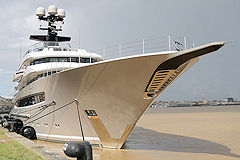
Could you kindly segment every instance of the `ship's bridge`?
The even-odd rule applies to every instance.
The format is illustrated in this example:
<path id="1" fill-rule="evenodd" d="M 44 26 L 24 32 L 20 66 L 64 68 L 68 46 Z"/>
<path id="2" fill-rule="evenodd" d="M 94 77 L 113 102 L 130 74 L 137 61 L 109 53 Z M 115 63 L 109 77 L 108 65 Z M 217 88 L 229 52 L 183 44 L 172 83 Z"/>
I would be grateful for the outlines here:
<path id="1" fill-rule="evenodd" d="M 21 82 L 24 78 L 26 82 L 18 85 L 21 85 L 17 88 L 24 88 L 28 84 L 42 77 L 46 76 L 71 68 L 80 67 L 103 60 L 103 57 L 100 55 L 95 53 L 89 52 L 83 49 L 72 49 L 70 44 L 65 42 L 58 42 L 46 41 L 40 42 L 32 45 L 30 50 L 28 50 L 23 59 L 18 71 L 13 75 L 13 82 Z"/>
<path id="2" fill-rule="evenodd" d="M 45 42 L 40 42 L 33 45 L 31 47 L 26 53 L 20 66 L 19 69 L 26 69 L 27 66 L 43 63 L 54 62 L 67 62 L 86 63 L 92 63 L 96 62 L 101 61 L 104 59 L 101 55 L 94 53 L 81 49 L 72 49 L 70 44 L 66 42 L 62 42 L 44 41 Z"/>
<path id="3" fill-rule="evenodd" d="M 71 50 L 71 45 L 67 42 L 62 42 L 58 43 L 60 42 L 49 41 L 45 41 L 43 42 L 39 42 L 31 46 L 31 48 L 27 51 L 25 55 L 27 55 L 29 53 L 33 52 L 37 52 L 45 50 L 48 51 L 46 50 L 59 51 L 71 51 L 72 49 Z"/>

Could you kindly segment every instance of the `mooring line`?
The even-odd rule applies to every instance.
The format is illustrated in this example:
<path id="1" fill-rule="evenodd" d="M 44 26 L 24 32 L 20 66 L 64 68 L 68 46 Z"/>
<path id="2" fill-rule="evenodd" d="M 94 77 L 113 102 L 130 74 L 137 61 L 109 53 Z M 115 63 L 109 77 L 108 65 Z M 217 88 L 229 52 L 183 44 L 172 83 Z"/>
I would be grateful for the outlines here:
<path id="1" fill-rule="evenodd" d="M 57 111 L 75 102 L 75 100 L 74 100 L 70 102 L 52 111 L 46 114 L 31 121 L 23 125 L 25 125 L 29 124 L 44 117 Z"/>
<path id="2" fill-rule="evenodd" d="M 49 107 L 57 104 L 56 103 L 53 99 L 53 101 L 51 103 L 43 106 L 41 106 L 40 110 L 36 113 L 31 116 L 26 120 L 25 121 L 27 121 L 29 119 L 31 119 L 35 117 L 41 113 Z"/>
<path id="3" fill-rule="evenodd" d="M 82 136 L 83 137 L 83 141 L 85 141 L 84 136 L 82 125 L 81 121 L 80 114 L 79 110 L 78 105 L 79 104 L 77 99 L 75 99 L 77 109 L 79 122 L 80 127 Z"/>

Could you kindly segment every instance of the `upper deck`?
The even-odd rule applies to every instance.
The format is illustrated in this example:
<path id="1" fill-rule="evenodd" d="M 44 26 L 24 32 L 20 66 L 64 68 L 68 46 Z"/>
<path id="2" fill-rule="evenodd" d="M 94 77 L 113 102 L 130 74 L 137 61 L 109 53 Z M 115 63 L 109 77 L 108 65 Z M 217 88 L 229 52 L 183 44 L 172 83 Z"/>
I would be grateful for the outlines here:
<path id="1" fill-rule="evenodd" d="M 26 53 L 19 67 L 19 70 L 24 69 L 28 66 L 41 63 L 56 62 L 70 62 L 85 63 L 89 63 L 103 60 L 102 56 L 95 53 L 87 52 L 86 50 L 80 49 L 72 49 L 70 44 L 65 42 L 63 42 L 59 43 L 59 42 L 46 41 L 44 42 L 40 42 L 33 45 L 31 47 Z M 79 60 L 77 60 L 71 61 L 71 57 L 76 57 L 74 58 Z"/>
<path id="2" fill-rule="evenodd" d="M 33 45 L 31 47 L 26 53 L 21 63 L 17 72 L 13 76 L 13 81 L 21 83 L 18 88 L 19 90 L 31 82 L 36 80 L 43 75 L 48 76 L 53 72 L 54 73 L 67 69 L 76 67 L 80 67 L 85 65 L 103 60 L 102 56 L 95 53 L 88 52 L 82 49 L 72 49 L 70 44 L 65 42 L 61 42 L 43 41 L 45 42 L 40 42 Z M 51 73 L 48 72 L 51 71 Z"/>
<path id="3" fill-rule="evenodd" d="M 48 50 L 50 50 L 48 49 L 55 51 L 71 51 L 72 49 L 71 50 L 71 45 L 67 42 L 59 42 L 49 41 L 45 41 L 43 42 L 39 42 L 35 44 L 34 43 L 28 51 L 27 49 L 27 53 L 26 51 L 25 56 L 30 53 L 35 52 L 39 52 L 45 50 L 43 49 Z"/>

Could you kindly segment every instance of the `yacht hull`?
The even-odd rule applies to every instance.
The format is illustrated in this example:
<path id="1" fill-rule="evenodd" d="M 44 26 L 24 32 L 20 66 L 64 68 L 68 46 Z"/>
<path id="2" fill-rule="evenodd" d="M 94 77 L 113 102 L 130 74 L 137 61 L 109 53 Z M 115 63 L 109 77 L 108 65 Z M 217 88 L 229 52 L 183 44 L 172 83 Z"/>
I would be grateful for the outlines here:
<path id="1" fill-rule="evenodd" d="M 97 144 L 103 147 L 114 148 L 121 148 L 133 128 L 140 117 L 162 91 L 191 66 L 198 61 L 198 57 L 202 55 L 219 49 L 224 43 L 218 42 L 179 52 L 162 52 L 129 57 L 95 63 L 87 66 L 70 69 L 40 79 L 27 86 L 16 95 L 15 100 L 34 93 L 45 92 L 45 101 L 28 107 L 15 107 L 10 114 L 19 115 L 23 110 L 27 111 L 23 114 L 29 116 L 29 118 L 22 118 L 25 124 L 33 127 L 36 131 L 38 139 L 53 141 L 83 140 L 82 131 L 84 138 L 93 144 Z M 48 105 L 43 109 L 38 111 L 38 107 Z M 55 105 L 49 105 L 54 101 Z M 80 126 L 80 120 L 82 125 L 82 130 Z"/>

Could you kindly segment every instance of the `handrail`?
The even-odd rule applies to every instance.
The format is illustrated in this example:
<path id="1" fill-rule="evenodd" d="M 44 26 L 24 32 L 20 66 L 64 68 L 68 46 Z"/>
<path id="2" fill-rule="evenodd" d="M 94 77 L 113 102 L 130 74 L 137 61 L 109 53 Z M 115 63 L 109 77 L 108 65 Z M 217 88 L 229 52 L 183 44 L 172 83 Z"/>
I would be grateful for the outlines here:
<path id="1" fill-rule="evenodd" d="M 115 58 L 119 58 L 119 57 L 135 55 L 149 53 L 157 52 L 165 50 L 171 51 L 176 50 L 181 51 L 179 50 L 184 50 L 195 47 L 194 46 L 194 42 L 190 40 L 185 37 L 173 37 L 167 36 L 169 37 L 159 37 L 148 39 L 144 39 L 136 41 L 125 43 L 118 43 L 117 45 L 113 45 L 105 48 L 102 48 L 91 51 L 98 54 L 103 55 L 103 56 L 105 60 Z"/>
<path id="2" fill-rule="evenodd" d="M 68 43 L 60 42 L 46 41 L 44 42 L 39 42 L 32 45 L 31 44 L 31 49 L 28 50 L 25 54 L 25 55 L 32 52 L 41 51 L 45 48 L 56 48 L 60 51 L 71 51 L 71 45 Z"/>
<path id="3" fill-rule="evenodd" d="M 169 37 L 160 37 L 145 39 L 124 43 L 118 43 L 117 45 L 113 45 L 108 47 L 102 48 L 97 49 L 92 51 L 93 52 L 101 55 L 106 59 L 118 58 L 123 56 L 127 56 L 141 54 L 148 53 L 157 52 L 165 50 L 171 51 L 176 50 L 183 50 L 191 48 L 195 47 L 194 46 L 194 42 L 190 40 L 185 37 L 173 37 L 167 36 Z M 64 43 L 54 42 L 48 41 L 50 42 L 39 42 L 35 44 L 32 45 L 30 50 L 27 51 L 25 55 L 31 52 L 38 51 L 42 51 L 47 45 L 47 48 L 54 48 L 59 50 L 57 51 L 72 51 L 75 49 L 71 49 L 71 47 L 69 43 Z M 132 49 L 135 48 L 134 52 L 128 52 L 130 51 L 127 49 Z"/>

